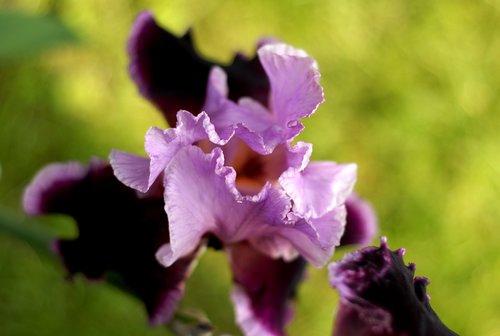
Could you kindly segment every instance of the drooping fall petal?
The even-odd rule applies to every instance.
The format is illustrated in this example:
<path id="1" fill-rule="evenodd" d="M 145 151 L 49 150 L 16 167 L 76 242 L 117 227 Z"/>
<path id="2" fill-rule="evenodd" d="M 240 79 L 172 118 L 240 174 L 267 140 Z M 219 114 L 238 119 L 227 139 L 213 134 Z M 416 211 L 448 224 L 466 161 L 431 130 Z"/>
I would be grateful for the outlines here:
<path id="1" fill-rule="evenodd" d="M 194 267 L 196 254 L 199 248 L 195 247 L 191 254 L 185 256 L 168 268 L 162 267 L 155 258 L 155 253 L 158 248 L 169 241 L 167 216 L 163 208 L 163 198 L 161 192 L 140 196 L 133 190 L 126 187 L 116 179 L 110 166 L 102 161 L 93 160 L 88 167 L 75 163 L 52 164 L 42 169 L 27 188 L 24 195 L 23 203 L 25 211 L 30 215 L 63 214 L 73 217 L 78 227 L 78 236 L 73 239 L 63 239 L 55 241 L 53 246 L 71 276 L 81 273 L 90 279 L 100 279 L 111 273 L 119 276 L 126 290 L 130 290 L 145 304 L 151 324 L 160 324 L 169 320 L 184 292 L 184 283 Z"/>
<path id="2" fill-rule="evenodd" d="M 254 249 L 251 244 L 244 242 L 232 246 L 227 249 L 230 261 L 235 284 L 232 293 L 232 299 L 235 309 L 237 322 L 247 336 L 280 336 L 285 335 L 284 328 L 291 318 L 293 313 L 290 301 L 295 295 L 296 288 L 303 279 L 306 265 L 305 259 L 299 257 L 289 262 L 279 259 L 274 259 L 267 256 Z"/>

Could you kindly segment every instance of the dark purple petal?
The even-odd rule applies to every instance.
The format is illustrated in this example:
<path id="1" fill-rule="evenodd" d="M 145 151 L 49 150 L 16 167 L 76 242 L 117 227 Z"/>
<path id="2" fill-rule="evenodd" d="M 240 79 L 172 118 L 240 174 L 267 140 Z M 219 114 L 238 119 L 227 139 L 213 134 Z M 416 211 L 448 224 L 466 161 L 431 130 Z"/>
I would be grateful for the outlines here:
<path id="1" fill-rule="evenodd" d="M 281 259 L 273 259 L 255 250 L 250 244 L 243 242 L 232 246 L 228 249 L 235 285 L 232 295 L 232 299 L 235 306 L 237 322 L 247 336 L 285 335 L 284 327 L 292 317 L 292 309 L 289 303 L 295 294 L 298 284 L 303 280 L 306 263 L 304 259 L 300 257 L 288 262 Z"/>
<path id="2" fill-rule="evenodd" d="M 163 196 L 161 191 L 139 197 L 135 191 L 126 187 L 116 179 L 110 166 L 102 161 L 92 161 L 88 168 L 77 163 L 53 164 L 42 169 L 27 189 L 24 196 L 24 207 L 27 213 L 34 215 L 54 213 L 66 214 L 74 218 L 80 234 L 74 239 L 56 241 L 53 247 L 60 256 L 70 275 L 81 273 L 90 279 L 99 279 L 107 275 L 118 275 L 125 288 L 131 291 L 143 301 L 147 309 L 151 324 L 160 324 L 170 319 L 184 291 L 184 283 L 193 268 L 196 250 L 191 254 L 180 259 L 169 268 L 162 267 L 155 259 L 155 253 L 158 248 L 169 241 L 168 230 L 168 220 L 164 210 Z"/>
<path id="3" fill-rule="evenodd" d="M 179 38 L 169 33 L 158 25 L 150 12 L 143 12 L 138 16 L 132 29 L 128 44 L 130 60 L 129 70 L 142 95 L 148 99 L 159 108 L 171 126 L 175 125 L 177 110 L 186 109 L 196 114 L 200 112 L 205 98 L 208 77 L 210 69 L 217 64 L 201 57 L 194 48 L 189 30 L 184 37 Z M 269 82 L 259 61 L 256 57 L 249 59 L 238 54 L 231 65 L 223 67 L 227 74 L 231 98 L 235 100 L 243 96 L 250 96 L 266 105 L 269 89 Z"/>
<path id="4" fill-rule="evenodd" d="M 386 239 L 382 238 L 381 248 L 369 247 L 347 254 L 341 262 L 332 263 L 329 267 L 331 285 L 339 291 L 340 297 L 340 304 L 333 334 L 337 336 L 349 335 L 354 336 L 448 336 L 457 335 L 443 324 L 432 309 L 429 303 L 430 298 L 426 293 L 426 287 L 429 282 L 425 277 L 414 277 L 415 265 L 411 264 L 406 266 L 403 260 L 404 249 L 392 251 L 388 248 Z"/>
<path id="5" fill-rule="evenodd" d="M 375 212 L 370 204 L 360 198 L 353 192 L 347 199 L 345 203 L 347 213 L 345 230 L 340 243 L 341 246 L 356 244 L 361 245 L 368 245 L 374 238 L 377 232 L 378 227 L 377 218 Z"/>

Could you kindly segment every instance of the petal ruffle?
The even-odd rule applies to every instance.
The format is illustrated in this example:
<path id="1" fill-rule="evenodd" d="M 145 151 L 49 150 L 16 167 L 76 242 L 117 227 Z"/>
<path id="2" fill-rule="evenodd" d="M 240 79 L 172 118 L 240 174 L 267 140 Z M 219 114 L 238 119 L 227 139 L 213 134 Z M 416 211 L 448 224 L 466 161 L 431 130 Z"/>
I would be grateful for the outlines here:
<path id="1" fill-rule="evenodd" d="M 230 244 L 246 240 L 264 240 L 276 237 L 282 237 L 287 244 L 279 244 L 271 255 L 275 257 L 288 256 L 290 252 L 290 244 L 314 264 L 320 266 L 328 261 L 336 241 L 325 245 L 319 235 L 324 226 L 329 225 L 343 232 L 343 223 L 337 224 L 334 217 L 342 217 L 332 213 L 311 221 L 289 215 L 292 205 L 291 200 L 282 190 L 274 188 L 269 184 L 265 185 L 257 195 L 242 195 L 236 187 L 236 173 L 233 168 L 224 166 L 224 158 L 221 148 L 216 148 L 206 155 L 199 148 L 192 146 L 181 150 L 165 171 L 165 209 L 169 216 L 170 226 L 170 243 L 165 245 L 158 251 L 157 256 L 161 263 L 168 266 L 180 257 L 189 254 L 202 237 L 210 233 L 215 235 L 223 244 Z"/>
<path id="2" fill-rule="evenodd" d="M 236 312 L 236 319 L 246 336 L 280 336 L 285 334 L 284 328 L 292 315 L 292 309 L 289 303 L 294 296 L 297 286 L 303 280 L 306 264 L 305 260 L 299 257 L 290 262 L 279 259 L 273 259 L 255 250 L 250 244 L 245 242 L 232 245 L 227 249 L 230 259 L 235 286 L 232 293 L 232 299 Z"/>
<path id="3" fill-rule="evenodd" d="M 425 288 L 429 282 L 425 277 L 414 277 L 415 265 L 406 266 L 403 260 L 404 248 L 392 252 L 388 247 L 384 237 L 380 248 L 368 247 L 349 254 L 340 262 L 332 263 L 329 267 L 331 285 L 338 290 L 341 297 L 341 301 L 339 311 L 335 325 L 334 335 L 371 336 L 399 336 L 403 335 L 422 336 L 451 336 L 458 335 L 446 327 L 440 320 L 429 304 L 429 297 L 426 293 Z"/>
<path id="4" fill-rule="evenodd" d="M 281 192 L 266 185 L 257 195 L 243 196 L 237 189 L 235 184 L 236 174 L 233 168 L 224 166 L 224 157 L 220 148 L 215 148 L 210 154 L 205 154 L 199 148 L 192 146 L 180 151 L 165 172 L 165 209 L 169 216 L 170 226 L 170 242 L 158 251 L 157 255 L 161 263 L 167 266 L 179 258 L 191 252 L 195 245 L 205 234 L 212 233 L 225 244 L 241 241 L 265 233 L 265 226 L 279 225 L 290 208 L 289 199 Z"/>
<path id="5" fill-rule="evenodd" d="M 177 115 L 177 127 L 164 130 L 152 126 L 145 135 L 145 148 L 150 160 L 118 151 L 113 151 L 110 155 L 110 162 L 118 179 L 127 186 L 145 192 L 149 189 L 179 151 L 183 148 L 201 140 L 208 138 L 213 145 L 224 145 L 230 140 L 234 133 L 233 129 L 229 128 L 222 129 L 219 134 L 207 115 L 203 112 L 196 116 L 186 111 L 180 110 Z"/>
<path id="6" fill-rule="evenodd" d="M 138 197 L 135 191 L 126 187 L 116 179 L 110 166 L 101 161 L 93 160 L 88 168 L 77 163 L 57 164 L 50 165 L 40 171 L 26 190 L 24 196 L 24 207 L 26 212 L 32 215 L 55 213 L 65 214 L 74 218 L 78 227 L 79 235 L 75 239 L 55 241 L 54 247 L 71 275 L 81 273 L 91 279 L 100 279 L 110 272 L 119 276 L 125 287 L 141 299 L 146 306 L 151 324 L 159 324 L 169 320 L 184 292 L 184 283 L 194 266 L 195 256 L 198 249 L 193 249 L 193 253 L 178 261 L 169 268 L 165 268 L 158 264 L 155 258 L 155 253 L 159 246 L 168 242 L 168 220 L 163 208 L 163 197 Z"/>
<path id="7" fill-rule="evenodd" d="M 170 125 L 175 125 L 177 111 L 181 109 L 187 109 L 198 115 L 201 110 L 205 97 L 207 81 L 210 69 L 217 64 L 199 56 L 193 45 L 190 31 L 180 38 L 174 36 L 158 25 L 150 12 L 143 12 L 137 18 L 131 32 L 128 43 L 128 49 L 130 60 L 129 70 L 142 95 L 156 105 L 164 115 Z M 269 86 L 269 82 L 259 61 L 256 57 L 248 58 L 238 54 L 231 65 L 223 67 L 228 75 L 228 82 L 231 89 L 230 97 L 235 100 L 244 96 L 252 97 L 263 103 L 267 101 Z"/>
<path id="8" fill-rule="evenodd" d="M 319 79 L 320 75 L 315 60 L 304 51 L 282 43 L 276 44 L 267 45 L 259 49 L 257 53 L 264 69 L 269 78 L 271 85 L 271 90 L 269 108 L 276 117 L 278 123 L 281 127 L 288 128 L 286 138 L 290 139 L 296 136 L 303 128 L 299 120 L 313 114 L 317 108 L 324 100 L 322 87 L 319 83 Z"/>
<path id="9" fill-rule="evenodd" d="M 239 100 L 238 104 L 228 98 L 228 94 L 227 77 L 224 71 L 218 67 L 214 67 L 210 74 L 208 83 L 206 100 L 203 109 L 209 114 L 212 121 L 217 128 L 234 127 L 236 131 L 237 136 L 247 143 L 253 150 L 261 154 L 270 154 L 278 144 L 284 142 L 280 128 L 276 126 L 271 113 L 262 105 L 258 102 L 250 98 L 243 98 Z"/>
<path id="10" fill-rule="evenodd" d="M 323 92 L 319 82 L 319 75 L 315 61 L 303 51 L 281 43 L 266 44 L 258 50 L 259 58 L 271 82 L 271 96 L 267 108 L 251 98 L 242 98 L 237 103 L 227 98 L 231 91 L 231 87 L 228 88 L 226 77 L 222 69 L 215 67 L 210 73 L 204 110 L 208 113 L 217 127 L 232 125 L 238 126 L 235 133 L 255 151 L 261 154 L 270 154 L 276 146 L 294 138 L 304 128 L 299 120 L 312 114 L 323 101 Z"/>
<path id="11" fill-rule="evenodd" d="M 320 217 L 316 218 L 305 218 L 293 212 L 288 214 L 288 218 L 294 221 L 293 230 L 287 227 L 281 228 L 276 234 L 284 238 L 292 244 L 300 254 L 315 266 L 319 268 L 323 267 L 330 259 L 334 253 L 335 247 L 339 245 L 341 237 L 344 231 L 346 214 L 344 205 L 342 205 Z"/>
<path id="12" fill-rule="evenodd" d="M 336 207 L 343 204 L 353 188 L 356 178 L 356 174 L 357 168 L 355 164 L 338 164 L 331 162 L 311 162 L 303 170 L 299 171 L 293 167 L 289 169 L 280 176 L 279 181 L 284 190 L 290 195 L 294 202 L 294 210 L 305 216 L 314 218 L 322 216 Z"/>

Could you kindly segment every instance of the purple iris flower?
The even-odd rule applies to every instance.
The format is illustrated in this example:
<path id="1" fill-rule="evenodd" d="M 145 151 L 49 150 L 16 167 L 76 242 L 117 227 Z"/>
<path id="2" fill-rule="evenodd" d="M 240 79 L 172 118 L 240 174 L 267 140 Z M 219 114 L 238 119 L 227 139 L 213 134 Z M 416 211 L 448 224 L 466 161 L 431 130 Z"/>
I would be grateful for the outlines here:
<path id="1" fill-rule="evenodd" d="M 177 113 L 177 127 L 164 130 L 152 127 L 146 134 L 145 147 L 149 159 L 117 151 L 112 152 L 110 159 L 117 178 L 126 185 L 145 193 L 159 177 L 164 181 L 165 209 L 169 218 L 170 242 L 161 247 L 157 253 L 158 260 L 167 267 L 182 257 L 191 254 L 204 237 L 214 236 L 227 248 L 241 242 L 248 242 L 252 248 L 271 258 L 292 261 L 299 255 L 319 267 L 323 266 L 331 257 L 344 231 L 346 213 L 344 204 L 353 187 L 356 176 L 356 166 L 352 164 L 338 164 L 331 162 L 309 162 L 312 146 L 301 141 L 292 146 L 291 141 L 303 128 L 300 119 L 312 114 L 323 100 L 316 63 L 304 51 L 282 44 L 268 44 L 258 50 L 259 59 L 271 83 L 269 105 L 265 106 L 248 97 L 241 98 L 237 103 L 229 99 L 225 72 L 216 66 L 210 73 L 204 111 L 195 116 L 185 110 Z"/>
<path id="2" fill-rule="evenodd" d="M 93 280 L 100 279 L 106 276 L 117 276 L 123 288 L 130 291 L 145 303 L 151 325 L 164 323 L 170 319 L 178 302 L 183 297 L 185 281 L 195 266 L 195 257 L 199 250 L 196 246 L 190 254 L 185 256 L 167 268 L 160 266 L 154 256 L 157 249 L 169 241 L 167 216 L 163 209 L 162 185 L 156 185 L 149 194 L 141 195 L 120 183 L 114 176 L 110 165 L 99 160 L 92 160 L 88 167 L 75 162 L 49 165 L 41 170 L 26 189 L 23 200 L 24 211 L 30 215 L 57 214 L 69 215 L 75 219 L 79 233 L 75 239 L 62 239 L 54 242 L 53 247 L 66 267 L 70 276 L 80 273 Z"/>
<path id="3" fill-rule="evenodd" d="M 176 113 L 181 109 L 188 109 L 194 116 L 201 112 L 208 94 L 212 93 L 211 106 L 206 106 L 205 110 L 220 110 L 224 103 L 234 110 L 234 102 L 243 97 L 249 97 L 264 105 L 268 105 L 271 88 L 270 81 L 258 56 L 250 58 L 238 53 L 229 65 L 219 64 L 201 57 L 196 50 L 189 31 L 181 38 L 175 37 L 156 23 L 151 13 L 146 11 L 139 15 L 132 30 L 128 45 L 130 60 L 130 73 L 137 85 L 140 93 L 154 104 L 163 114 L 170 125 L 176 126 Z M 356 244 L 367 245 L 376 234 L 377 224 L 375 213 L 369 204 L 352 193 L 347 200 L 347 222 L 341 245 Z M 227 89 L 221 92 L 214 83 L 212 92 L 207 91 L 207 84 L 211 70 L 215 82 L 227 80 Z M 258 42 L 258 47 L 277 42 L 269 37 Z M 226 94 L 232 100 L 223 99 L 218 103 L 216 97 Z M 245 172 L 252 173 L 251 164 L 247 164 Z M 214 66 L 220 68 L 223 72 L 214 70 Z M 240 171 L 240 181 L 243 175 Z"/>
<path id="4" fill-rule="evenodd" d="M 285 325 L 291 318 L 290 300 L 303 277 L 306 259 L 317 266 L 324 266 L 338 244 L 365 244 L 371 240 L 376 230 L 375 215 L 368 204 L 351 194 L 356 174 L 356 165 L 309 161 L 313 146 L 304 142 L 291 143 L 303 128 L 300 119 L 312 115 L 323 99 L 316 62 L 303 51 L 268 39 L 260 42 L 258 56 L 251 59 L 238 54 L 228 67 L 201 58 L 196 52 L 189 33 L 179 39 L 157 25 L 150 13 L 146 12 L 138 16 L 129 40 L 130 72 L 141 93 L 158 107 L 173 128 L 165 130 L 151 128 L 146 135 L 145 145 L 148 159 L 117 151 L 110 154 L 116 180 L 110 166 L 101 162 L 92 162 L 88 168 L 75 163 L 50 165 L 38 174 L 25 193 L 24 206 L 28 214 L 62 213 L 75 217 L 80 234 L 75 240 L 59 240 L 54 246 L 71 274 L 80 272 L 93 280 L 111 272 L 119 275 L 125 286 L 145 302 L 152 324 L 164 323 L 170 319 L 183 293 L 184 284 L 203 245 L 226 249 L 235 283 L 232 295 L 238 322 L 246 335 L 283 335 Z"/>
<path id="5" fill-rule="evenodd" d="M 367 247 L 346 255 L 342 261 L 330 264 L 329 268 L 331 285 L 339 291 L 340 297 L 340 306 L 338 310 L 333 335 L 338 336 L 348 335 L 353 336 L 450 336 L 457 335 L 443 324 L 430 305 L 430 298 L 426 291 L 429 280 L 424 277 L 414 277 L 415 269 L 415 264 L 405 265 L 402 257 L 406 249 L 391 251 L 388 247 L 386 238 L 382 237 L 380 248 L 374 247 Z"/>
<path id="6" fill-rule="evenodd" d="M 147 132 L 145 148 L 150 160 L 114 151 L 111 160 L 116 176 L 127 185 L 143 192 L 163 173 L 166 209 L 171 223 L 170 230 L 171 242 L 158 251 L 158 258 L 166 266 L 190 250 L 195 242 L 208 236 L 210 241 L 225 247 L 230 257 L 235 284 L 232 297 L 236 308 L 238 322 L 246 334 L 283 334 L 283 328 L 290 315 L 289 300 L 303 274 L 304 264 L 301 255 L 317 266 L 323 265 L 331 256 L 344 230 L 345 214 L 344 200 L 352 188 L 355 176 L 355 166 L 323 162 L 309 163 L 311 144 L 301 143 L 292 146 L 291 141 L 303 128 L 300 119 L 311 115 L 323 100 L 316 63 L 303 51 L 268 39 L 260 42 L 258 56 L 250 59 L 238 54 L 230 66 L 224 66 L 202 59 L 196 52 L 189 34 L 178 40 L 158 25 L 147 11 L 138 16 L 129 41 L 130 71 L 142 94 L 160 109 L 174 129 L 162 130 L 154 127 Z M 366 243 L 372 239 L 376 229 L 376 221 L 370 206 L 356 197 L 349 197 L 350 211 L 347 218 L 349 237 L 343 244 Z M 181 111 L 175 114 L 179 108 L 190 108 L 192 113 Z"/>

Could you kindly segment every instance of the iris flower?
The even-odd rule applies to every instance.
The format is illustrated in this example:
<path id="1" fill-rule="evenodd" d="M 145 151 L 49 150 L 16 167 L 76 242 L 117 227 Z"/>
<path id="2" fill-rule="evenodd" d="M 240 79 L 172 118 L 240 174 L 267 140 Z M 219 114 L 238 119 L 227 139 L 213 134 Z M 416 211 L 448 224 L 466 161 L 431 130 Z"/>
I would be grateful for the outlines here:
<path id="1" fill-rule="evenodd" d="M 443 324 L 430 305 L 430 297 L 425 291 L 430 282 L 426 277 L 414 277 L 416 268 L 415 264 L 405 265 L 402 257 L 406 250 L 402 248 L 392 252 L 388 247 L 387 240 L 383 236 L 380 248 L 374 247 L 367 247 L 346 255 L 342 261 L 330 264 L 329 268 L 331 285 L 338 290 L 340 297 L 340 302 L 333 334 L 335 336 L 452 336 L 457 335 Z"/>
<path id="2" fill-rule="evenodd" d="M 311 115 L 323 101 L 316 62 L 302 50 L 280 43 L 271 43 L 259 47 L 257 54 L 270 84 L 269 98 L 266 106 L 251 97 L 242 97 L 236 102 L 228 98 L 227 76 L 222 68 L 215 66 L 210 70 L 205 102 L 201 113 L 194 115 L 186 111 L 178 111 L 176 127 L 164 130 L 152 127 L 146 134 L 145 147 L 149 159 L 118 151 L 112 152 L 110 161 L 118 179 L 126 185 L 144 193 L 160 178 L 164 184 L 165 210 L 168 215 L 170 241 L 159 249 L 156 257 L 167 268 L 180 258 L 191 254 L 205 237 L 214 237 L 229 252 L 237 283 L 232 295 L 236 308 L 238 322 L 247 334 L 281 333 L 282 323 L 275 327 L 261 310 L 270 310 L 267 306 L 256 307 L 258 298 L 252 298 L 253 288 L 243 286 L 256 281 L 238 281 L 239 270 L 257 274 L 263 257 L 292 261 L 300 255 L 316 266 L 321 267 L 330 259 L 344 231 L 346 212 L 344 202 L 354 186 L 357 167 L 353 164 L 338 164 L 331 162 L 310 162 L 312 144 L 300 142 L 293 145 L 292 141 L 303 128 L 300 119 Z M 240 257 L 240 253 L 263 256 L 259 258 Z M 265 272 L 278 272 L 279 268 L 268 268 Z"/>
<path id="3" fill-rule="evenodd" d="M 109 158 L 115 177 L 108 164 L 92 162 L 89 167 L 74 163 L 50 165 L 42 170 L 27 189 L 24 198 L 25 209 L 29 214 L 62 213 L 75 217 L 79 230 L 79 237 L 71 241 L 59 241 L 54 245 L 71 274 L 79 272 L 92 279 L 110 272 L 118 274 L 126 287 L 144 301 L 152 324 L 164 323 L 170 319 L 183 293 L 184 283 L 194 265 L 196 257 L 205 245 L 226 250 L 233 273 L 234 285 L 232 296 L 238 323 L 247 335 L 283 335 L 285 325 L 291 317 L 289 302 L 304 274 L 306 260 L 319 268 L 327 263 L 346 232 L 343 244 L 368 243 L 375 233 L 376 221 L 369 205 L 351 194 L 356 177 L 356 165 L 309 161 L 313 145 L 293 140 L 304 129 L 300 120 L 313 114 L 324 99 L 316 63 L 305 51 L 269 39 L 260 41 L 255 59 L 238 55 L 228 67 L 201 58 L 194 49 L 190 33 L 179 39 L 158 26 L 148 11 L 137 17 L 129 40 L 130 72 L 141 93 L 161 111 L 172 128 L 164 130 L 152 126 L 145 138 L 146 158 L 114 150 Z"/>

